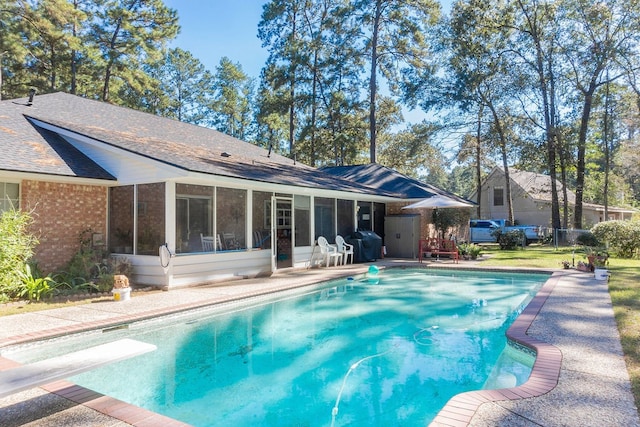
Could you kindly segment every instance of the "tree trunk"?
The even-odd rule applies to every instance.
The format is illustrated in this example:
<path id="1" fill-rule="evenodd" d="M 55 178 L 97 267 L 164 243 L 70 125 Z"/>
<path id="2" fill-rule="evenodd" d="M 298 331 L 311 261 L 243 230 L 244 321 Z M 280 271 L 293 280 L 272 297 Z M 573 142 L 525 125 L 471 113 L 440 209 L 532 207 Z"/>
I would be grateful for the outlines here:
<path id="1" fill-rule="evenodd" d="M 291 158 L 295 159 L 295 96 L 296 74 L 296 63 L 297 59 L 291 57 L 290 84 L 290 97 L 289 120 L 289 152 Z M 290 36 L 290 44 L 294 47 L 297 34 L 297 9 L 294 8 L 292 15 L 292 30 Z"/>
<path id="2" fill-rule="evenodd" d="M 583 225 L 582 220 L 585 173 L 585 163 L 586 141 L 588 126 L 593 99 L 593 94 L 596 87 L 595 81 L 593 79 L 589 88 L 584 94 L 583 108 L 578 138 L 576 174 L 576 187 L 575 196 L 576 196 L 574 212 L 574 228 L 578 229 L 582 229 Z"/>
<path id="3" fill-rule="evenodd" d="M 370 137 L 370 163 L 376 163 L 376 104 L 377 82 L 376 76 L 377 72 L 377 55 L 378 34 L 381 17 L 382 0 L 376 0 L 375 13 L 373 25 L 371 45 L 371 71 L 369 87 L 370 93 L 369 119 Z"/>
<path id="4" fill-rule="evenodd" d="M 112 74 L 112 70 L 114 63 L 113 53 L 116 49 L 116 42 L 122 23 L 122 17 L 120 17 L 117 22 L 117 24 L 111 39 L 110 42 L 110 58 L 107 64 L 105 72 L 105 76 L 104 83 L 103 87 L 102 100 L 106 102 L 109 101 L 109 91 L 110 79 Z"/>
<path id="5" fill-rule="evenodd" d="M 314 53 L 313 68 L 313 74 L 311 108 L 311 119 L 310 127 L 311 125 L 310 142 L 310 165 L 315 168 L 316 160 L 316 127 L 317 105 L 317 96 L 318 74 L 318 53 L 317 48 Z"/>
<path id="6" fill-rule="evenodd" d="M 77 52 L 74 48 L 71 52 L 71 79 L 70 92 L 75 95 L 77 92 Z M 72 34 L 75 39 L 77 36 L 77 23 L 75 19 L 72 28 Z M 78 8 L 78 1 L 74 0 L 73 3 L 74 9 L 77 10 Z"/>
<path id="7" fill-rule="evenodd" d="M 610 130 L 609 122 L 610 118 L 609 110 L 610 106 L 610 94 L 609 90 L 610 88 L 608 74 L 607 72 L 607 81 L 605 89 L 605 105 L 603 129 L 603 144 L 605 160 L 604 171 L 604 186 L 603 190 L 604 214 L 602 220 L 607 221 L 609 214 L 608 210 L 609 204 L 608 194 L 609 188 L 610 158 L 610 146 L 609 142 Z"/>
<path id="8" fill-rule="evenodd" d="M 481 129 L 482 121 L 483 107 L 481 104 L 478 113 L 477 125 L 475 154 L 476 158 L 475 166 L 476 168 L 476 177 L 477 199 L 478 206 L 477 207 L 477 218 L 482 218 L 481 214 L 482 198 L 482 188 L 481 165 Z"/>
<path id="9" fill-rule="evenodd" d="M 498 134 L 503 167 L 505 175 L 505 197 L 507 204 L 507 218 L 511 224 L 514 224 L 514 220 L 512 200 L 511 194 L 510 177 L 507 154 L 507 143 L 504 130 L 498 114 L 493 104 L 489 102 L 486 103 L 492 114 L 495 127 Z"/>

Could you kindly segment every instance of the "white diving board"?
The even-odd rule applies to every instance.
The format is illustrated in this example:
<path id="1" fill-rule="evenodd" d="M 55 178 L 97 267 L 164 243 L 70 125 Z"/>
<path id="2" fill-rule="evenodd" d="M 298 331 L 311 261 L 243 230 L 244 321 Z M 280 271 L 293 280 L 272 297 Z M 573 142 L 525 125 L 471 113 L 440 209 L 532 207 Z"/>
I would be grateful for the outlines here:
<path id="1" fill-rule="evenodd" d="M 73 376 L 96 368 L 104 365 L 120 361 L 156 350 L 155 345 L 142 342 L 131 339 L 122 339 L 93 347 L 60 356 L 9 369 L 4 371 L 0 371 L 0 398 L 35 387 Z"/>

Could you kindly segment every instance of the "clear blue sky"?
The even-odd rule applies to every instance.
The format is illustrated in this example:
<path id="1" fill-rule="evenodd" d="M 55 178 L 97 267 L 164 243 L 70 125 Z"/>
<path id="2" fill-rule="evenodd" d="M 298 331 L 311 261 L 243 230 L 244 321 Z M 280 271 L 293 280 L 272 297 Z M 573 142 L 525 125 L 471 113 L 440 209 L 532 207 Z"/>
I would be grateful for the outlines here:
<path id="1" fill-rule="evenodd" d="M 251 77 L 258 78 L 261 70 L 268 56 L 267 50 L 261 47 L 261 41 L 257 38 L 258 24 L 261 18 L 262 7 L 266 0 L 164 0 L 165 4 L 169 7 L 177 10 L 181 27 L 181 31 L 177 38 L 171 43 L 171 47 L 177 47 L 188 51 L 202 63 L 209 71 L 214 72 L 222 57 L 226 56 L 233 62 L 240 63 L 245 73 Z"/>

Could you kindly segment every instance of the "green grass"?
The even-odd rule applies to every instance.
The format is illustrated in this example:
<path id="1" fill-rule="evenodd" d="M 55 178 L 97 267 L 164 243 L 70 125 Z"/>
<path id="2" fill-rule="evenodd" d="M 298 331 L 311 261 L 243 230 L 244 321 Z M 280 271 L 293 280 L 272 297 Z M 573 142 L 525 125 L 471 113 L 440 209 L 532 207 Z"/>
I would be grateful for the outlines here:
<path id="1" fill-rule="evenodd" d="M 640 260 L 612 259 L 608 268 L 611 273 L 609 284 L 609 291 L 611 296 L 626 363 L 631 380 L 631 385 L 636 405 L 640 409 Z"/>
<path id="2" fill-rule="evenodd" d="M 562 268 L 561 262 L 565 260 L 576 264 L 580 261 L 586 261 L 582 252 L 573 250 L 572 248 L 558 248 L 557 250 L 549 246 L 531 245 L 525 248 L 521 248 L 514 250 L 500 250 L 497 245 L 484 245 L 482 253 L 483 258 L 488 258 L 483 261 L 482 266 L 500 266 L 530 268 Z"/>

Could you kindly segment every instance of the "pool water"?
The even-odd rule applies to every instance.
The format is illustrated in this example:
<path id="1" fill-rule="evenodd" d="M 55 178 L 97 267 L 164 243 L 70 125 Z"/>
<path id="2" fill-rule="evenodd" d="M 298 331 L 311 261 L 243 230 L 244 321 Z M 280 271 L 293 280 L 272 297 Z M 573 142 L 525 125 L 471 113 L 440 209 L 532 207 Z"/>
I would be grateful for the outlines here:
<path id="1" fill-rule="evenodd" d="M 427 425 L 452 396 L 465 391 L 486 388 L 512 387 L 527 380 L 533 361 L 533 356 L 512 349 L 507 343 L 505 331 L 548 277 L 544 275 L 461 272 L 418 269 L 389 269 L 375 276 L 335 280 L 315 289 L 263 300 L 145 322 L 109 332 L 85 335 L 19 351 L 7 357 L 26 362 L 105 341 L 128 337 L 158 345 L 155 352 L 79 375 L 69 380 L 87 388 L 197 426 L 404 426 Z"/>

